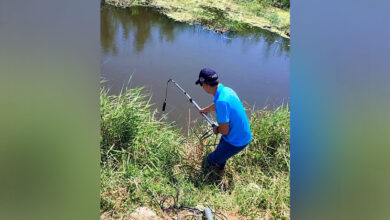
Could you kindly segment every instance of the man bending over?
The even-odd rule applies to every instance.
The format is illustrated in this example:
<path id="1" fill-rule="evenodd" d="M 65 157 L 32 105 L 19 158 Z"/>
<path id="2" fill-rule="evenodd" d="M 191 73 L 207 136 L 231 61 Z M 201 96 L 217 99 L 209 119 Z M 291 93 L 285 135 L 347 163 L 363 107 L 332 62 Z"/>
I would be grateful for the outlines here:
<path id="1" fill-rule="evenodd" d="M 235 91 L 219 83 L 218 74 L 213 70 L 209 68 L 205 68 L 200 71 L 198 80 L 194 83 L 201 85 L 205 92 L 214 96 L 213 103 L 207 107 L 200 110 L 200 113 L 204 113 L 206 114 L 213 111 L 216 111 L 216 116 L 219 126 L 213 128 L 214 134 L 222 134 L 220 141 L 216 149 L 208 156 L 206 160 L 209 166 L 214 167 L 219 174 L 222 175 L 227 160 L 241 151 L 252 141 L 252 138 L 249 123 L 243 106 Z"/>

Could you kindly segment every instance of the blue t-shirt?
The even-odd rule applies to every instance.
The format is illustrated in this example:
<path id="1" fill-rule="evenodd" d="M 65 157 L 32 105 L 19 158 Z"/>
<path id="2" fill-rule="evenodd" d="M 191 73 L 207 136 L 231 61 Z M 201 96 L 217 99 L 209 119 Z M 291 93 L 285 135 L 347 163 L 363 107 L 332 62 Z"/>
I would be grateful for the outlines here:
<path id="1" fill-rule="evenodd" d="M 226 135 L 222 135 L 222 138 L 227 142 L 235 146 L 243 146 L 248 144 L 252 139 L 249 122 L 246 115 L 245 110 L 240 100 L 235 92 L 230 88 L 224 86 L 220 83 L 218 87 L 213 101 L 215 105 L 217 120 L 218 123 L 225 123 L 229 122 L 229 133 Z"/>

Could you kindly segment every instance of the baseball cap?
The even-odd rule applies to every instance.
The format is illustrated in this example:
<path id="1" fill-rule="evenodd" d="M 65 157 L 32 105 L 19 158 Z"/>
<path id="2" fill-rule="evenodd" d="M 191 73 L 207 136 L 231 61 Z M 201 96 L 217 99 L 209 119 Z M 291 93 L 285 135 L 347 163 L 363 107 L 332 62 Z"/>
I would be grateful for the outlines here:
<path id="1" fill-rule="evenodd" d="M 212 86 L 217 84 L 218 82 L 218 75 L 215 71 L 210 68 L 204 68 L 200 71 L 198 80 L 194 83 L 197 85 L 197 84 L 201 84 L 205 83 Z"/>

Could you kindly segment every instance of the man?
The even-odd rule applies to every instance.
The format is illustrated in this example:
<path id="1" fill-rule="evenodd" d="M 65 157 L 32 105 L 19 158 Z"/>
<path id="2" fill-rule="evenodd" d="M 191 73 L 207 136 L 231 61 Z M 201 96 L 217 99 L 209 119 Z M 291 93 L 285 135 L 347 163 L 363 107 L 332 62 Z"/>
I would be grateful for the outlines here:
<path id="1" fill-rule="evenodd" d="M 205 68 L 200 71 L 198 80 L 194 83 L 200 85 L 207 93 L 214 96 L 213 103 L 207 107 L 200 110 L 200 113 L 204 113 L 206 114 L 213 111 L 216 111 L 216 116 L 219 126 L 213 128 L 214 134 L 223 134 L 218 145 L 214 152 L 209 155 L 206 160 L 209 166 L 214 167 L 221 176 L 223 173 L 226 162 L 229 158 L 235 155 L 245 148 L 252 140 L 250 128 L 244 108 L 236 93 L 230 88 L 224 86 L 219 82 L 217 73 L 213 70 L 209 68 Z"/>

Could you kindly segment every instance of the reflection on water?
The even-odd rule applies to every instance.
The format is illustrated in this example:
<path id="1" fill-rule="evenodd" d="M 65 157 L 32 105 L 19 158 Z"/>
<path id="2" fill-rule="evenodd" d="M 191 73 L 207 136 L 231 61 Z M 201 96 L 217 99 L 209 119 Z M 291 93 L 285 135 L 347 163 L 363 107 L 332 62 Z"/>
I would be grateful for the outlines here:
<path id="1" fill-rule="evenodd" d="M 283 103 L 288 103 L 289 97 L 289 40 L 268 31 L 257 28 L 248 28 L 238 33 L 232 33 L 218 34 L 212 31 L 204 29 L 198 25 L 191 25 L 174 21 L 159 13 L 155 9 L 139 7 L 124 9 L 103 6 L 101 10 L 101 74 L 107 81 L 112 93 L 118 93 L 131 76 L 131 87 L 145 86 L 148 92 L 152 93 L 152 102 L 157 104 L 155 108 L 160 109 L 160 105 L 164 98 L 166 81 L 172 77 L 184 87 L 202 107 L 208 104 L 213 100 L 200 87 L 193 85 L 201 67 L 211 67 L 217 71 L 223 84 L 233 88 L 248 107 L 262 108 L 267 105 L 275 107 Z M 170 88 L 167 109 L 170 113 L 169 118 L 185 128 L 189 117 L 193 119 L 199 116 L 196 111 L 180 93 L 174 92 L 175 88 Z M 220 13 L 211 11 L 210 13 Z"/>
<path id="2" fill-rule="evenodd" d="M 151 8 L 135 7 L 125 9 L 115 8 L 107 6 L 103 6 L 101 12 L 101 43 L 104 53 L 112 52 L 115 55 L 117 51 L 117 46 L 115 40 L 119 27 L 123 29 L 123 38 L 129 38 L 130 30 L 134 27 L 135 33 L 134 47 L 138 53 L 143 50 L 145 44 L 151 36 L 151 27 L 158 27 L 159 31 L 159 40 L 173 42 L 175 37 L 174 32 L 184 28 L 191 28 L 195 32 L 199 31 L 199 26 L 189 26 L 185 24 L 171 20 L 157 12 L 157 10 Z M 228 32 L 225 34 L 221 34 L 228 44 L 233 39 L 239 37 L 245 37 L 252 42 L 257 42 L 263 39 L 267 44 L 266 52 L 270 52 L 271 47 L 276 41 L 278 45 L 276 49 L 279 55 L 283 52 L 289 52 L 289 40 L 282 38 L 278 35 L 259 28 L 249 28 L 249 27 L 238 33 L 232 32 Z M 218 14 L 222 12 L 214 12 L 218 15 L 214 23 L 217 23 L 219 17 L 223 16 Z"/>
<path id="3" fill-rule="evenodd" d="M 108 7 L 104 7 L 101 11 L 101 43 L 104 53 L 112 52 L 113 54 L 117 54 L 117 46 L 115 40 L 119 28 L 123 29 L 123 38 L 129 38 L 131 28 L 135 30 L 134 37 L 135 37 L 134 46 L 137 52 L 141 52 L 143 49 L 151 34 L 151 28 L 157 26 L 159 30 L 159 39 L 172 42 L 174 39 L 174 30 L 180 28 L 178 23 L 172 22 L 157 13 L 149 13 L 144 11 L 151 11 L 154 9 L 148 9 L 139 7 L 135 7 L 128 9 L 123 9 Z"/>

